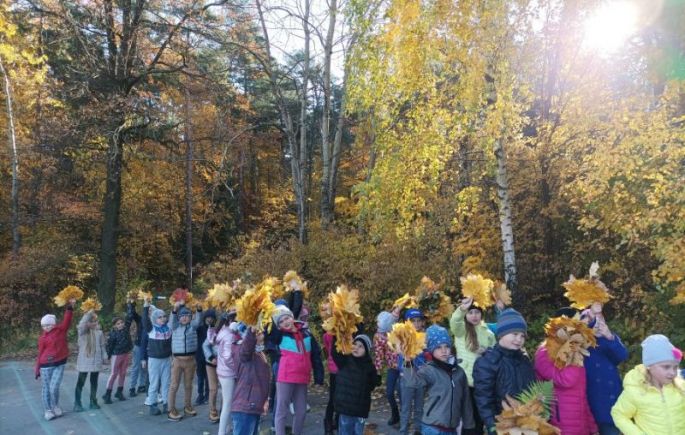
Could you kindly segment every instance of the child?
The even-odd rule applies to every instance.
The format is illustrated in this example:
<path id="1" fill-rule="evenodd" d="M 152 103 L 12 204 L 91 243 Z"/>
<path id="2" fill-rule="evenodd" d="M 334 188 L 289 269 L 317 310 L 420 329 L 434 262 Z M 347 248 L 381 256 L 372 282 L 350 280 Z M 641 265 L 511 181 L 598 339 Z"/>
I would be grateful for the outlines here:
<path id="1" fill-rule="evenodd" d="M 493 347 L 486 350 L 476 361 L 474 365 L 473 374 L 475 404 L 482 420 L 489 433 L 495 433 L 495 417 L 502 412 L 502 401 L 506 399 L 507 395 L 514 397 L 526 389 L 529 385 L 535 381 L 535 374 L 533 366 L 523 351 L 527 332 L 527 325 L 524 319 L 516 310 L 509 308 L 502 311 L 497 322 L 497 336 L 498 343 Z"/>
<path id="2" fill-rule="evenodd" d="M 235 318 L 237 312 L 233 311 L 232 312 L 223 314 L 216 328 L 208 330 L 208 338 L 212 344 L 216 347 L 217 361 L 217 376 L 221 385 L 222 397 L 222 406 L 219 423 L 218 435 L 225 435 L 229 422 L 231 405 L 235 382 L 235 373 L 232 352 L 232 346 L 235 340 L 235 335 L 230 326 Z"/>
<path id="3" fill-rule="evenodd" d="M 147 334 L 142 324 L 141 317 L 135 310 L 134 300 L 130 298 L 127 302 L 127 316 L 130 316 L 136 325 L 136 331 L 132 354 L 133 356 L 130 373 L 129 396 L 134 398 L 139 393 L 144 393 L 147 389 L 148 375 L 147 370 L 142 367 L 143 351 L 141 344 L 143 341 L 143 336 Z"/>
<path id="4" fill-rule="evenodd" d="M 587 395 L 590 407 L 599 429 L 600 435 L 619 435 L 620 431 L 616 427 L 611 416 L 611 409 L 616 402 L 622 391 L 622 383 L 617 366 L 628 358 L 628 353 L 619 336 L 610 330 L 601 312 L 601 305 L 598 311 L 591 308 L 582 312 L 581 321 L 587 322 L 589 327 L 594 330 L 598 346 L 589 348 L 589 355 L 585 359 L 585 363 L 587 383 Z"/>
<path id="5" fill-rule="evenodd" d="M 324 425 L 325 435 L 333 435 L 333 430 L 337 428 L 337 412 L 335 412 L 334 401 L 336 386 L 336 375 L 338 371 L 338 368 L 333 358 L 333 343 L 334 339 L 333 335 L 326 331 L 323 335 L 323 342 L 327 357 L 327 365 L 329 373 L 329 396 L 324 418 Z M 334 418 L 334 414 L 336 414 L 336 418 Z"/>
<path id="6" fill-rule="evenodd" d="M 132 348 L 130 329 L 132 318 L 129 314 L 125 320 L 117 316 L 112 318 L 113 328 L 109 335 L 106 348 L 108 357 L 111 361 L 111 372 L 107 384 L 107 390 L 104 399 L 104 403 L 111 404 L 111 394 L 114 383 L 118 377 L 118 384 L 115 398 L 121 401 L 125 400 L 123 391 L 126 373 L 130 360 L 130 355 L 129 353 Z"/>
<path id="7" fill-rule="evenodd" d="M 59 390 L 69 352 L 67 340 L 67 333 L 73 317 L 73 306 L 76 299 L 69 299 L 62 322 L 57 326 L 56 321 L 56 316 L 49 314 L 44 315 L 41 319 L 42 332 L 38 340 L 38 355 L 35 367 L 35 379 L 42 378 L 42 399 L 44 410 L 44 418 L 49 421 L 62 415 L 63 411 L 59 406 Z"/>
<path id="8" fill-rule="evenodd" d="M 404 379 L 408 384 L 422 386 L 427 392 L 427 407 L 422 418 L 422 427 L 421 434 L 426 435 L 456 435 L 461 422 L 463 430 L 471 430 L 474 425 L 472 406 L 466 374 L 462 368 L 458 365 L 451 351 L 452 341 L 446 329 L 437 325 L 432 325 L 426 331 L 427 349 L 433 359 L 417 371 L 411 367 L 405 369 L 405 375 Z"/>
<path id="9" fill-rule="evenodd" d="M 209 395 L 209 382 L 206 367 L 204 353 L 202 346 L 206 338 L 208 329 L 214 326 L 216 319 L 216 313 L 214 309 L 207 309 L 203 314 L 201 319 L 200 326 L 196 329 L 198 346 L 195 354 L 198 391 L 198 395 L 195 402 L 195 405 L 201 405 L 207 403 Z"/>
<path id="10" fill-rule="evenodd" d="M 398 406 L 395 396 L 395 390 L 399 390 L 399 378 L 400 372 L 397 366 L 398 355 L 393 352 L 388 345 L 387 338 L 388 334 L 392 329 L 393 324 L 398 321 L 400 313 L 400 307 L 393 307 L 392 311 L 383 311 L 377 315 L 377 331 L 374 335 L 373 339 L 374 353 L 374 364 L 379 374 L 383 369 L 383 367 L 387 367 L 386 382 L 386 398 L 390 406 L 391 416 L 387 423 L 391 426 L 398 424 L 400 419 Z"/>
<path id="11" fill-rule="evenodd" d="M 79 373 L 75 390 L 75 398 L 74 411 L 78 412 L 83 411 L 81 400 L 81 393 L 89 372 L 90 374 L 90 409 L 100 409 L 96 399 L 99 373 L 102 369 L 102 365 L 106 360 L 107 353 L 105 343 L 104 335 L 100 327 L 98 316 L 93 309 L 84 314 L 77 327 L 78 335 L 78 353 L 76 369 Z"/>
<path id="12" fill-rule="evenodd" d="M 141 344 L 143 351 L 142 367 L 147 368 L 150 382 L 145 403 L 150 409 L 150 415 L 159 415 L 167 412 L 167 400 L 170 382 L 171 362 L 171 346 L 172 332 L 167 323 L 167 317 L 163 310 L 150 306 L 150 299 L 145 299 L 144 310 L 142 318 L 143 327 L 146 333 Z M 162 399 L 163 409 L 161 412 L 157 405 L 160 389 Z"/>
<path id="13" fill-rule="evenodd" d="M 626 435 L 668 435 L 685 433 L 685 383 L 678 373 L 678 365 L 682 358 L 682 352 L 671 344 L 668 338 L 662 335 L 651 335 L 642 342 L 642 364 L 635 367 L 625 376 L 623 384 L 624 389 L 613 408 L 611 414 L 618 429 Z"/>
<path id="14" fill-rule="evenodd" d="M 198 415 L 192 405 L 192 391 L 195 368 L 195 354 L 198 346 L 196 330 L 200 323 L 201 309 L 198 305 L 194 318 L 191 323 L 191 311 L 179 300 L 175 304 L 171 314 L 172 339 L 171 344 L 173 358 L 171 365 L 171 381 L 168 398 L 169 410 L 168 417 L 169 421 L 180 421 L 182 415 L 176 410 L 176 395 L 182 377 L 184 380 L 184 415 L 191 416 Z"/>
<path id="15" fill-rule="evenodd" d="M 279 348 L 281 354 L 278 369 L 277 378 L 275 420 L 276 435 L 285 435 L 286 420 L 289 410 L 289 405 L 292 401 L 294 409 L 293 435 L 302 435 L 306 410 L 306 403 L 307 389 L 313 368 L 315 384 L 323 385 L 323 367 L 318 344 L 309 331 L 303 327 L 301 322 L 296 322 L 292 312 L 285 306 L 277 306 L 272 318 L 274 326 L 272 330 L 271 339 Z"/>
<path id="16" fill-rule="evenodd" d="M 209 334 L 205 339 L 202 345 L 203 353 L 205 358 L 204 360 L 207 376 L 208 384 L 209 420 L 212 423 L 217 423 L 219 420 L 219 415 L 216 406 L 217 390 L 219 381 L 217 375 L 217 355 L 216 346 L 209 341 Z M 210 327 L 208 329 L 208 333 L 214 329 Z"/>
<path id="17" fill-rule="evenodd" d="M 583 354 L 579 350 L 591 345 L 592 333 L 582 322 L 562 316 L 561 321 L 569 322 L 567 328 L 561 327 L 557 330 L 550 328 L 551 323 L 545 326 L 547 336 L 536 352 L 534 366 L 538 379 L 545 381 L 552 381 L 554 386 L 555 404 L 551 413 L 551 424 L 559 428 L 564 435 L 589 435 L 598 433 L 598 428 L 591 412 L 587 398 L 586 377 Z M 560 350 L 562 346 L 569 346 L 569 351 L 565 353 Z M 584 336 L 579 326 L 586 331 Z"/>
<path id="18" fill-rule="evenodd" d="M 475 403 L 473 378 L 472 374 L 475 361 L 487 349 L 494 346 L 496 341 L 494 333 L 490 330 L 483 320 L 483 309 L 474 303 L 472 298 L 464 298 L 460 306 L 454 311 L 450 321 L 450 328 L 455 337 L 454 342 L 459 360 L 458 364 L 465 371 L 468 382 L 471 400 Z M 462 430 L 463 435 L 477 435 L 483 433 L 483 423 L 477 411 L 474 408 L 474 429 Z"/>
<path id="19" fill-rule="evenodd" d="M 400 419 L 400 431 L 402 435 L 407 435 L 413 405 L 414 416 L 413 420 L 414 434 L 420 434 L 421 421 L 421 417 L 423 413 L 424 397 L 424 388 L 419 384 L 408 385 L 402 378 L 400 385 L 401 408 Z M 410 309 L 405 312 L 405 320 L 410 320 L 413 324 L 416 330 L 420 332 L 424 330 L 425 326 L 425 321 L 422 312 L 417 309 Z M 414 369 L 418 370 L 426 361 L 424 355 L 420 354 L 411 362 Z M 398 366 L 400 369 L 400 376 L 402 377 L 404 373 L 404 364 L 403 355 L 398 356 Z"/>
<path id="20" fill-rule="evenodd" d="M 258 435 L 260 415 L 264 412 L 268 399 L 271 373 L 271 369 L 264 352 L 264 334 L 249 327 L 239 347 L 238 354 L 234 359 L 236 379 L 235 383 L 234 396 L 231 407 L 231 413 L 233 424 L 233 435 Z"/>
<path id="21" fill-rule="evenodd" d="M 339 369 L 336 378 L 336 384 L 334 400 L 334 405 L 339 414 L 338 435 L 363 435 L 365 422 L 369 414 L 371 403 L 371 393 L 376 386 L 380 385 L 381 379 L 372 361 L 371 356 L 372 343 L 369 337 L 365 335 L 358 335 L 354 338 L 351 356 L 340 354 L 335 347 L 335 339 L 332 344 L 332 350 L 334 361 Z"/>

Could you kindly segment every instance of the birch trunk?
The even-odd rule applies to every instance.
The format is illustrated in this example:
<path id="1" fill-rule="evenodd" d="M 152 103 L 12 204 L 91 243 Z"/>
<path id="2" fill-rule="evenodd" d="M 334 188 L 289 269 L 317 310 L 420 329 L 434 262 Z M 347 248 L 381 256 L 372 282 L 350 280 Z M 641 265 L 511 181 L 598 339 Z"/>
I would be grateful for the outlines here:
<path id="1" fill-rule="evenodd" d="M 8 140 L 12 158 L 11 166 L 12 170 L 11 196 L 12 220 L 12 254 L 15 259 L 18 255 L 21 243 L 19 227 L 19 204 L 18 155 L 16 141 L 16 133 L 14 119 L 11 84 L 2 60 L 0 57 L 0 72 L 4 78 L 6 98 L 6 105 L 8 121 Z"/>
<path id="2" fill-rule="evenodd" d="M 333 221 L 334 215 L 334 198 L 330 197 L 332 186 L 335 182 L 331 174 L 336 170 L 333 166 L 333 160 L 335 153 L 331 148 L 330 132 L 332 88 L 331 77 L 331 66 L 333 46 L 337 9 L 337 0 L 331 0 L 329 7 L 329 22 L 324 47 L 324 74 L 323 81 L 324 103 L 322 112 L 321 129 L 322 165 L 321 192 L 321 221 L 324 228 Z M 338 135 L 336 130 L 336 140 Z"/>
<path id="3" fill-rule="evenodd" d="M 192 292 L 193 274 L 193 242 L 192 219 L 192 208 L 193 198 L 192 185 L 193 163 L 194 150 L 193 145 L 191 119 L 191 102 L 188 88 L 186 86 L 184 94 L 184 114 L 185 120 L 184 133 L 186 145 L 185 201 L 186 253 L 186 287 Z"/>
<path id="4" fill-rule="evenodd" d="M 501 138 L 495 140 L 493 151 L 496 158 L 497 164 L 496 182 L 497 186 L 497 194 L 499 201 L 499 216 L 501 232 L 501 238 L 503 253 L 505 282 L 517 300 L 518 295 L 517 288 L 517 273 L 515 257 L 515 248 L 513 230 L 511 204 L 509 195 L 507 169 L 506 153 Z"/>

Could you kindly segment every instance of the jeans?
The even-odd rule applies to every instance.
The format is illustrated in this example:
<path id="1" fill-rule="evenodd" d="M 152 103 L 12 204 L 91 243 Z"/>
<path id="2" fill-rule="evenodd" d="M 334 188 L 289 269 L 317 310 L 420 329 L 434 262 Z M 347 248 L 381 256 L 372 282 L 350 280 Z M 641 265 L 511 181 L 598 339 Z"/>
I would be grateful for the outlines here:
<path id="1" fill-rule="evenodd" d="M 157 404 L 157 395 L 161 390 L 162 403 L 166 403 L 168 396 L 171 377 L 171 357 L 165 358 L 148 358 L 148 371 L 150 383 L 147 396 L 144 404 L 147 405 L 152 406 Z"/>
<path id="2" fill-rule="evenodd" d="M 421 424 L 421 434 L 424 435 L 456 435 L 458 431 L 446 431 L 435 428 L 435 427 L 424 424 Z"/>
<path id="3" fill-rule="evenodd" d="M 233 435 L 258 435 L 259 428 L 260 414 L 252 414 L 241 412 L 232 412 L 231 414 L 233 425 Z"/>
<path id="4" fill-rule="evenodd" d="M 147 369 L 143 369 L 141 365 L 143 350 L 139 345 L 135 345 L 133 349 L 132 356 L 133 357 L 131 366 L 130 367 L 130 383 L 129 388 L 134 389 L 138 387 L 145 386 L 148 382 L 148 373 Z"/>
<path id="5" fill-rule="evenodd" d="M 363 435 L 366 418 L 348 416 L 341 414 L 339 416 L 339 422 L 337 434 L 340 435 Z"/>
<path id="6" fill-rule="evenodd" d="M 424 393 L 424 388 L 410 388 L 405 386 L 405 381 L 400 381 L 401 391 L 401 401 L 400 424 L 400 433 L 403 435 L 407 435 L 413 404 L 413 426 L 415 432 L 421 427 L 421 419 L 423 415 Z"/>
<path id="7" fill-rule="evenodd" d="M 41 393 L 43 406 L 45 411 L 51 410 L 59 405 L 59 389 L 63 376 L 65 364 L 62 365 L 51 367 L 40 368 L 40 374 L 42 382 L 42 389 Z"/>
<path id="8" fill-rule="evenodd" d="M 196 366 L 197 384 L 198 394 L 198 398 L 207 399 L 209 395 L 209 385 L 208 376 L 204 359 L 204 354 L 200 357 L 196 354 L 195 358 Z"/>
<path id="9" fill-rule="evenodd" d="M 226 435 L 230 417 L 230 413 L 235 383 L 235 378 L 229 377 L 218 377 L 221 386 L 222 394 L 222 405 L 220 417 L 218 435 Z"/>
<path id="10" fill-rule="evenodd" d="M 598 423 L 599 431 L 600 435 L 620 435 L 621 433 L 616 426 L 610 423 Z"/>
<path id="11" fill-rule="evenodd" d="M 397 408 L 397 401 L 395 397 L 395 392 L 397 389 L 398 395 L 400 392 L 400 385 L 399 381 L 400 377 L 400 373 L 398 369 L 394 368 L 390 368 L 387 370 L 386 383 L 386 397 L 391 409 Z M 400 398 L 401 401 L 401 395 Z"/>

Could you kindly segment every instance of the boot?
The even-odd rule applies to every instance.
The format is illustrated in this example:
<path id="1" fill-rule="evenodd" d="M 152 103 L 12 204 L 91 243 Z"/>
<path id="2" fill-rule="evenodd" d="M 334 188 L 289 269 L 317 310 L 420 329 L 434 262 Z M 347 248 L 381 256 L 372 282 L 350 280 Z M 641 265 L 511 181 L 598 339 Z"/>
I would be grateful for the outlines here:
<path id="1" fill-rule="evenodd" d="M 162 414 L 158 407 L 157 405 L 149 405 L 150 410 L 149 411 L 150 415 L 154 416 Z"/>
<path id="2" fill-rule="evenodd" d="M 147 387 L 145 386 L 139 386 L 137 390 L 138 393 L 146 393 L 147 391 Z"/>
<path id="3" fill-rule="evenodd" d="M 116 392 L 114 396 L 116 398 L 120 401 L 122 401 L 126 400 L 126 399 L 123 394 L 123 387 L 118 387 Z"/>
<path id="4" fill-rule="evenodd" d="M 97 395 L 96 391 L 91 390 L 90 397 L 90 409 L 95 410 L 100 409 L 100 407 L 97 401 Z"/>
<path id="5" fill-rule="evenodd" d="M 165 414 L 169 413 L 168 412 L 168 405 L 169 404 L 165 403 L 163 404 L 163 408 L 162 412 Z"/>
<path id="6" fill-rule="evenodd" d="M 105 394 L 102 397 L 105 404 L 112 404 L 111 396 L 112 390 L 113 389 L 107 389 Z"/>
<path id="7" fill-rule="evenodd" d="M 220 417 L 217 410 L 215 408 L 214 410 L 210 410 L 209 416 L 209 420 L 211 423 L 215 423 L 219 422 L 220 418 Z"/>
<path id="8" fill-rule="evenodd" d="M 324 421 L 324 429 L 325 435 L 333 435 L 333 433 L 332 422 L 325 420 Z"/>
<path id="9" fill-rule="evenodd" d="M 129 391 L 129 397 L 135 397 L 137 396 L 136 389 L 134 388 L 130 388 Z"/>
<path id="10" fill-rule="evenodd" d="M 77 386 L 75 392 L 74 412 L 82 412 L 83 410 L 81 399 L 82 393 L 82 387 Z"/>
<path id="11" fill-rule="evenodd" d="M 398 407 L 396 405 L 391 407 L 391 416 L 387 423 L 390 427 L 391 426 L 398 424 L 400 420 Z"/>

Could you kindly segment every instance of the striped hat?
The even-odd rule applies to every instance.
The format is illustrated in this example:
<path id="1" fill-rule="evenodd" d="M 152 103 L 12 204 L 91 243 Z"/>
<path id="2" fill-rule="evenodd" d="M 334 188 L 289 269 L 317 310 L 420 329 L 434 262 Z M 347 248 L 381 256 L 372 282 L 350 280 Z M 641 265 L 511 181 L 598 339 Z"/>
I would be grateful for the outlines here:
<path id="1" fill-rule="evenodd" d="M 527 335 L 527 325 L 525 320 L 519 312 L 512 308 L 508 308 L 503 310 L 498 318 L 496 335 L 498 339 L 508 334 L 516 332 L 522 332 Z"/>

